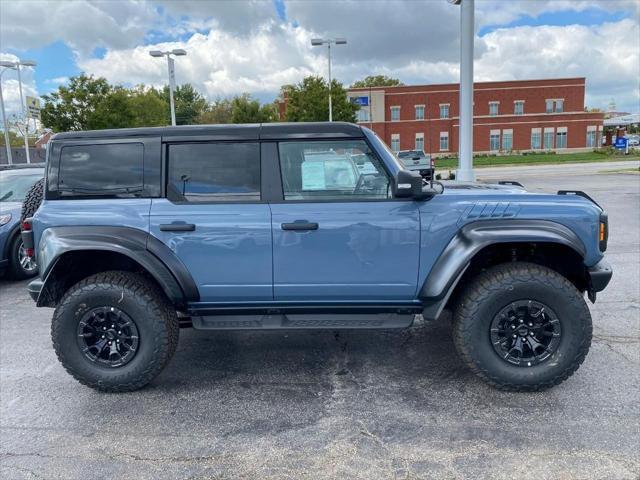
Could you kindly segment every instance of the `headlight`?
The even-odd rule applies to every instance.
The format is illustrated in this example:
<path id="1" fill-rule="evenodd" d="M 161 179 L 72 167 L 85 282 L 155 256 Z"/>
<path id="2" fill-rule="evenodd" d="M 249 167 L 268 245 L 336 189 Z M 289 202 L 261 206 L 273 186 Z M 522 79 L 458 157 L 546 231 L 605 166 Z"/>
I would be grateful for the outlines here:
<path id="1" fill-rule="evenodd" d="M 9 214 L 6 214 L 0 215 L 0 226 L 3 226 L 10 222 L 12 218 L 12 216 L 9 212 Z"/>

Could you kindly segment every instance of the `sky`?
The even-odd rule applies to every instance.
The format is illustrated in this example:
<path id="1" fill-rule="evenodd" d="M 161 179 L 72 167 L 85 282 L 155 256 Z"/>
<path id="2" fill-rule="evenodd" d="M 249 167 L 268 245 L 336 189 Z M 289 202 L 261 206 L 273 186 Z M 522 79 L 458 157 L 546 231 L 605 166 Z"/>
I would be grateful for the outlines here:
<path id="1" fill-rule="evenodd" d="M 184 48 L 188 56 L 176 58 L 177 83 L 192 83 L 210 100 L 247 92 L 264 102 L 274 101 L 282 85 L 296 83 L 309 74 L 327 75 L 326 49 L 309 45 L 311 37 L 347 37 L 348 44 L 333 48 L 332 76 L 347 85 L 368 75 L 386 74 L 411 85 L 459 81 L 459 7 L 442 0 L 208 0 L 76 0 L 72 1 L 0 0 L 0 60 L 35 59 L 38 67 L 22 71 L 27 95 L 41 95 L 51 92 L 81 72 L 106 77 L 110 82 L 130 86 L 141 84 L 160 86 L 167 81 L 166 60 L 150 57 L 148 50 Z M 613 99 L 617 111 L 640 112 L 640 0 L 475 0 L 475 81 L 512 80 L 585 76 L 587 80 L 586 106 L 607 109 Z M 16 73 L 7 70 L 1 77 L 7 112 L 13 114 L 20 108 Z"/>

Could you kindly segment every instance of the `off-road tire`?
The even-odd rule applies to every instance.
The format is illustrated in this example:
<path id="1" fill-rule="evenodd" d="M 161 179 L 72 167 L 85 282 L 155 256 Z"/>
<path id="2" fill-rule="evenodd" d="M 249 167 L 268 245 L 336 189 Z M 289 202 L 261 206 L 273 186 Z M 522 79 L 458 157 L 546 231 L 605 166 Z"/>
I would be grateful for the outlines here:
<path id="1" fill-rule="evenodd" d="M 93 275 L 81 281 L 69 289 L 59 303 L 53 315 L 51 333 L 54 348 L 59 360 L 69 374 L 81 383 L 97 390 L 108 392 L 120 392 L 133 391 L 144 387 L 162 371 L 176 350 L 179 334 L 179 324 L 175 310 L 161 290 L 152 282 L 140 274 L 123 271 L 110 271 Z M 93 363 L 83 353 L 77 341 L 77 327 L 84 313 L 97 306 L 113 306 L 124 312 L 135 322 L 140 338 L 136 354 L 127 364 L 114 368 L 109 368 Z"/>
<path id="2" fill-rule="evenodd" d="M 555 271 L 540 265 L 521 262 L 514 262 L 493 267 L 478 275 L 461 295 L 454 311 L 453 335 L 455 346 L 462 359 L 471 370 L 492 386 L 506 391 L 540 391 L 561 383 L 573 374 L 583 362 L 590 347 L 592 336 L 592 318 L 583 296 L 570 281 Z M 562 330 L 562 334 L 557 350 L 545 361 L 530 368 L 510 364 L 498 355 L 491 342 L 490 325 L 495 315 L 512 302 L 529 299 L 541 302 L 549 306 L 557 314 Z"/>
<path id="3" fill-rule="evenodd" d="M 22 244 L 22 239 L 19 233 L 12 238 L 9 246 L 8 255 L 9 259 L 8 272 L 12 279 L 21 280 L 35 276 L 38 272 L 37 268 L 30 271 L 23 268 L 19 260 L 19 250 Z"/>
<path id="4" fill-rule="evenodd" d="M 43 178 L 35 183 L 29 190 L 26 195 L 22 205 L 21 216 L 21 222 L 25 219 L 33 216 L 41 204 L 44 194 L 44 189 L 45 179 Z"/>

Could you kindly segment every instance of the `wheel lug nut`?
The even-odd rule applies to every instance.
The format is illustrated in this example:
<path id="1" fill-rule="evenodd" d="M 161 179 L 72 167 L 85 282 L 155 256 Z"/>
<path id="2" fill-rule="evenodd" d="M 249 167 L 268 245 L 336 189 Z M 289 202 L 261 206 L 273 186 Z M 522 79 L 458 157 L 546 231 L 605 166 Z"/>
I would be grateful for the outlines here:
<path id="1" fill-rule="evenodd" d="M 106 338 L 105 337 L 105 335 L 102 335 L 102 339 Z"/>
<path id="2" fill-rule="evenodd" d="M 110 341 L 107 343 L 110 345 L 113 343 Z"/>
<path id="3" fill-rule="evenodd" d="M 120 331 L 118 331 L 118 335 L 121 335 L 123 333 Z"/>
<path id="4" fill-rule="evenodd" d="M 523 319 L 520 319 L 519 322 L 522 323 L 524 322 Z"/>
<path id="5" fill-rule="evenodd" d="M 112 324 L 111 327 L 112 328 L 114 328 L 116 326 Z"/>
<path id="6" fill-rule="evenodd" d="M 534 324 L 530 322 L 528 325 L 530 327 L 534 326 L 532 325 Z"/>
<path id="7" fill-rule="evenodd" d="M 511 325 L 511 328 L 514 329 L 517 327 L 515 325 Z"/>
<path id="8" fill-rule="evenodd" d="M 113 312 L 115 310 L 114 307 L 111 307 L 110 311 L 111 310 Z"/>
<path id="9" fill-rule="evenodd" d="M 104 328 L 102 329 L 106 331 L 106 327 L 102 327 Z"/>
<path id="10" fill-rule="evenodd" d="M 518 336 L 515 334 L 513 334 L 513 337 L 515 338 Z"/>

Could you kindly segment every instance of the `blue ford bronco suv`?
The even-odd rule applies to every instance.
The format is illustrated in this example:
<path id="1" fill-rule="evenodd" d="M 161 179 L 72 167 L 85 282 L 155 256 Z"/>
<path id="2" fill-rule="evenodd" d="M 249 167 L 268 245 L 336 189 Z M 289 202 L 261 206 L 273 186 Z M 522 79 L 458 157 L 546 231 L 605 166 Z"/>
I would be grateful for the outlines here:
<path id="1" fill-rule="evenodd" d="M 63 367 L 81 383 L 102 391 L 129 391 L 141 388 L 159 374 L 175 351 L 181 325 L 206 330 L 281 329 L 385 329 L 409 327 L 418 313 L 428 320 L 435 320 L 445 307 L 453 310 L 453 336 L 456 349 L 470 369 L 496 388 L 519 391 L 541 390 L 560 383 L 576 371 L 589 350 L 593 325 L 584 295 L 592 299 L 607 286 L 613 272 L 603 258 L 608 236 L 607 214 L 584 193 L 532 194 L 513 182 L 503 185 L 426 183 L 417 172 L 406 171 L 391 151 L 371 130 L 348 123 L 299 123 L 291 124 L 168 127 L 63 133 L 53 136 L 48 152 L 44 193 L 40 207 L 23 222 L 23 240 L 40 267 L 40 277 L 29 284 L 29 292 L 39 307 L 54 307 L 51 332 L 54 348 Z"/>

